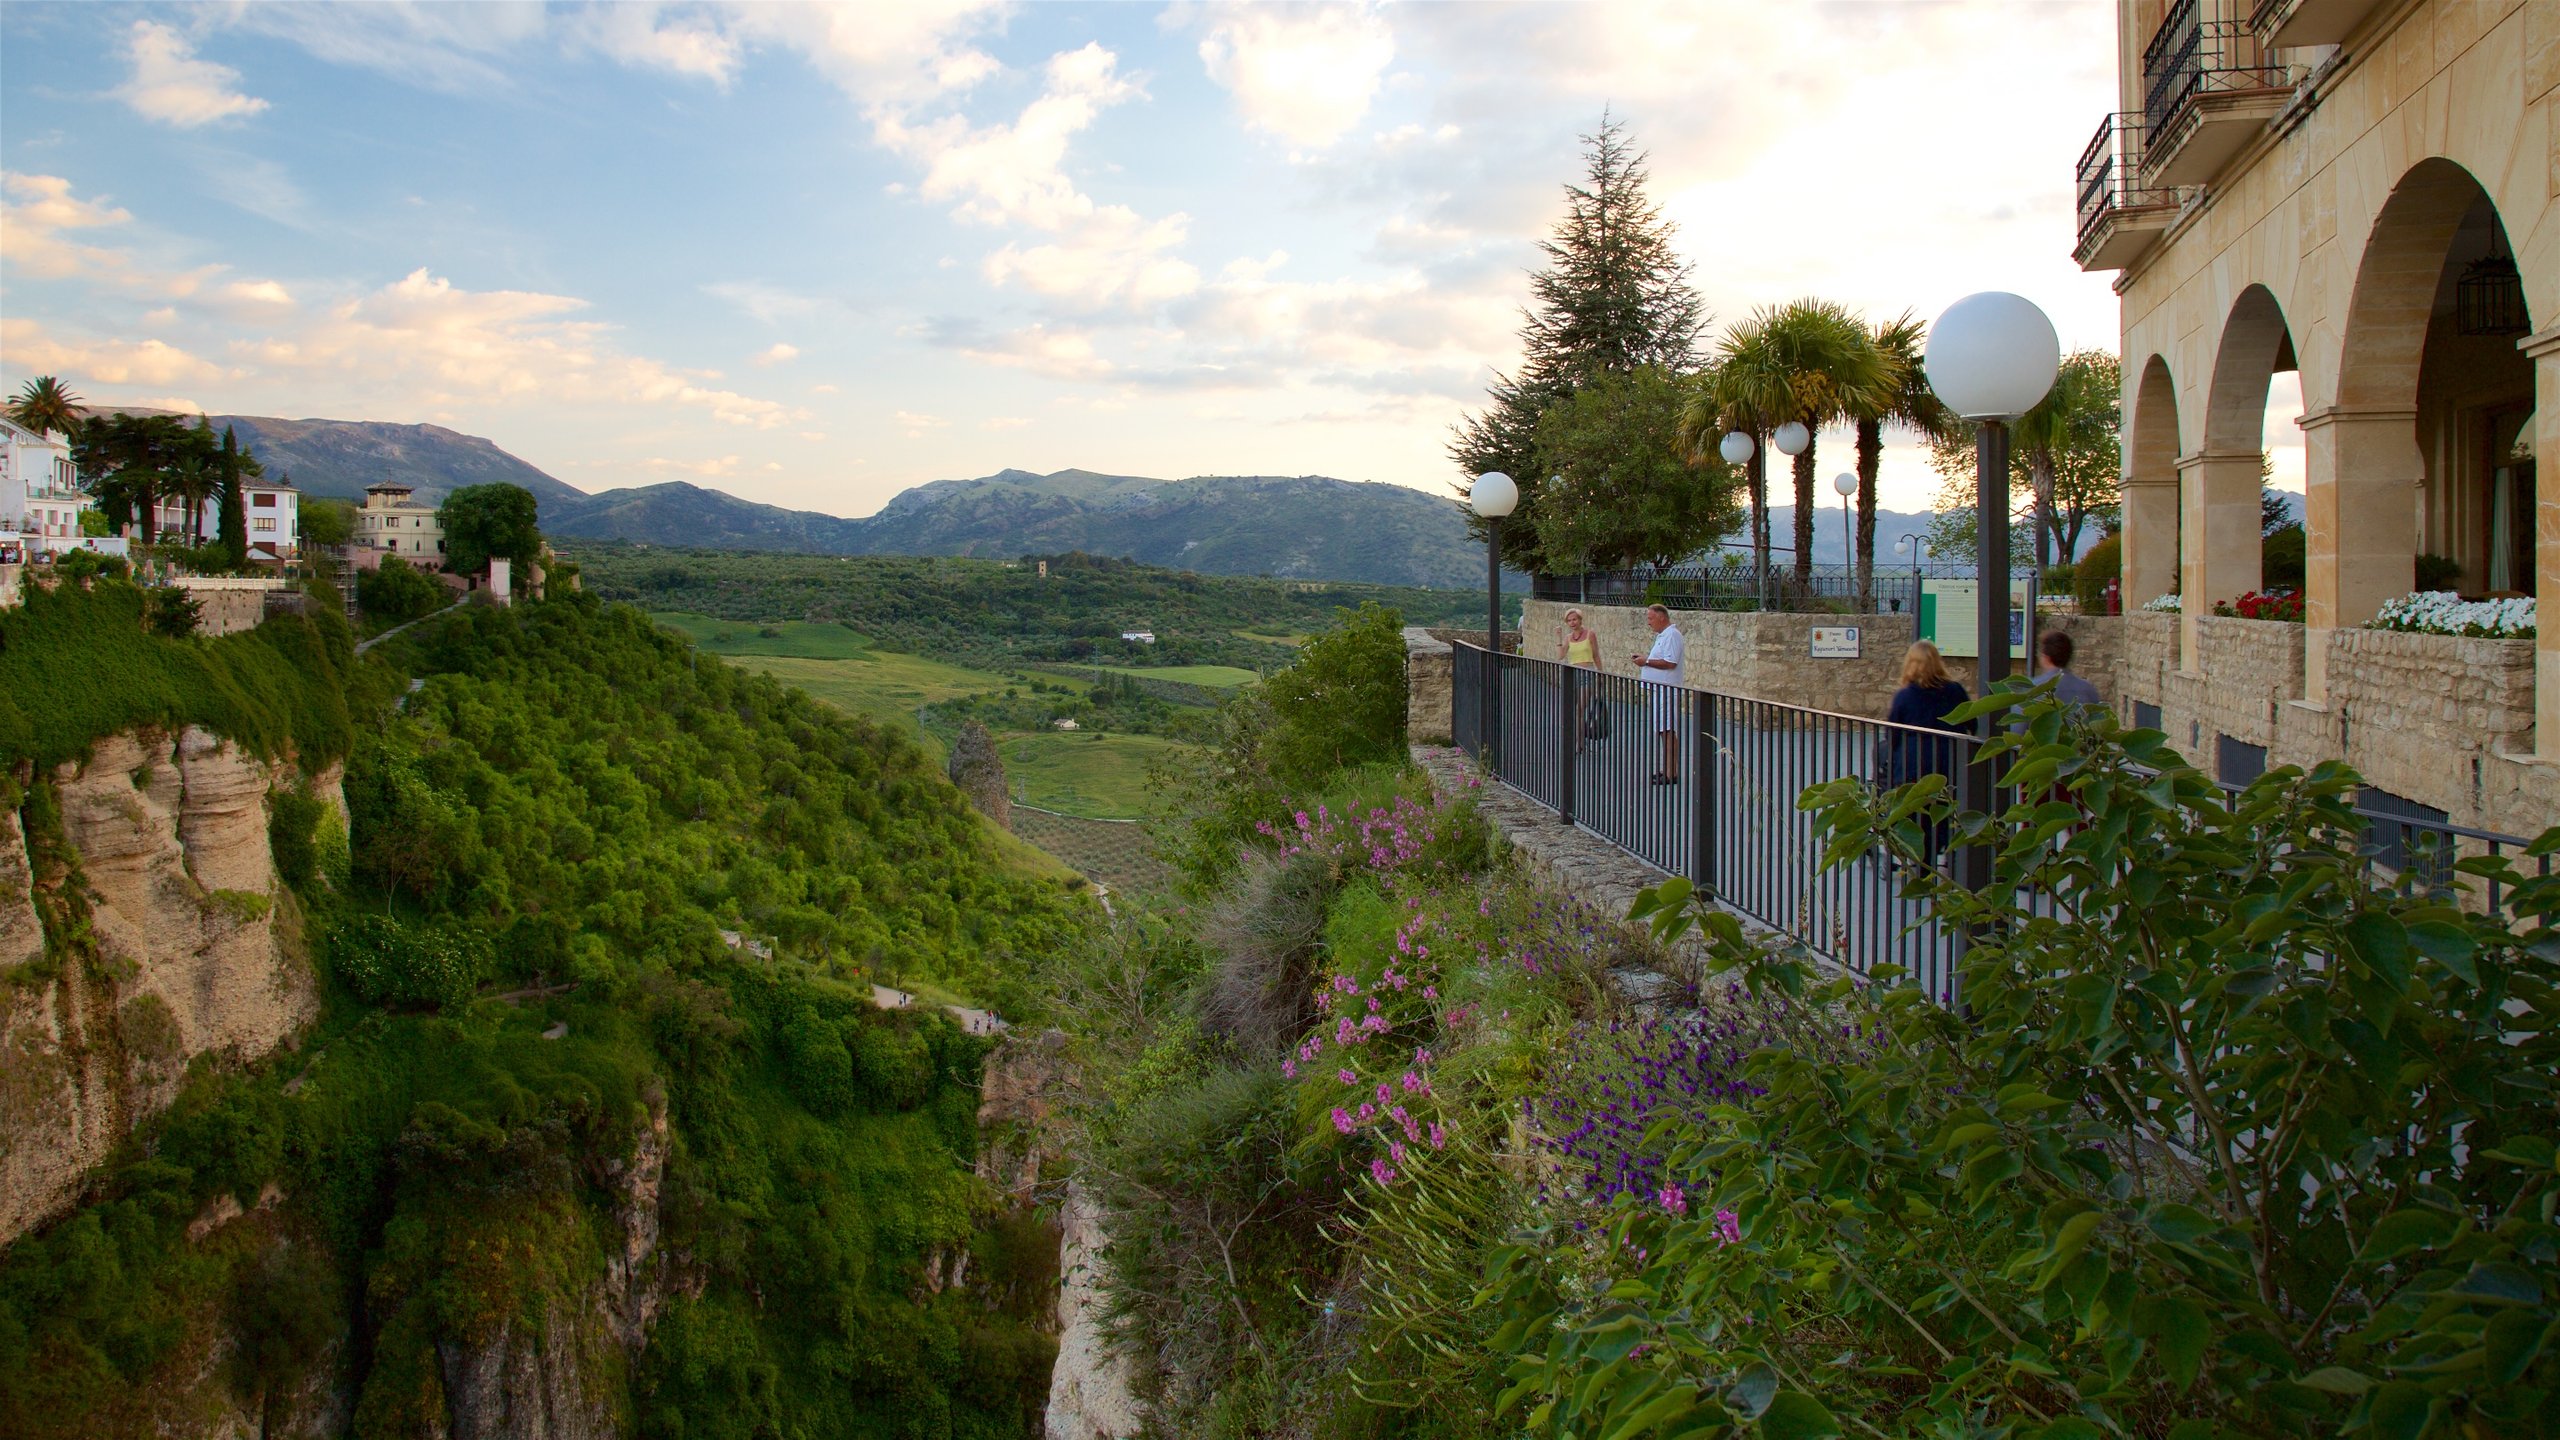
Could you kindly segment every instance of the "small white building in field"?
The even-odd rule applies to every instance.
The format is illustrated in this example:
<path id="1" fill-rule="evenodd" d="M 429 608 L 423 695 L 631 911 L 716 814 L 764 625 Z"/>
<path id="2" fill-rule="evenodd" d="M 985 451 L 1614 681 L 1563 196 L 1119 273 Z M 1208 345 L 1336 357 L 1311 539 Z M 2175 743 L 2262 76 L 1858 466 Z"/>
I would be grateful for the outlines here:
<path id="1" fill-rule="evenodd" d="M 1120 638 L 1125 642 L 1154 645 L 1157 638 L 1151 630 L 1140 629 L 1123 631 Z"/>

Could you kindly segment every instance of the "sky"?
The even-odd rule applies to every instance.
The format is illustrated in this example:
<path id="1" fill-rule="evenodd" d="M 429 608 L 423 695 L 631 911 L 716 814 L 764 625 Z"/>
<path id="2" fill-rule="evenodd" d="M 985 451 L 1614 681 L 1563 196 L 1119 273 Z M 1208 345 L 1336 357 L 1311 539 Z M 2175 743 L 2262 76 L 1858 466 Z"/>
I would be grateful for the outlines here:
<path id="1" fill-rule="evenodd" d="M 1925 319 L 1972 290 L 2012 289 L 2045 307 L 2068 349 L 2117 343 L 2112 277 L 2073 266 L 2073 162 L 2115 95 L 2111 0 L 2009 3 L 1203 4 L 48 4 L 10 0 L 0 24 L 0 384 L 55 373 L 88 401 L 268 415 L 436 423 L 488 438 L 582 490 L 690 479 L 765 503 L 863 516 L 909 485 L 1018 467 L 1154 475 L 1323 474 L 1447 491 L 1449 430 L 1515 362 L 1529 271 L 1605 108 L 1649 154 L 1652 184 L 1719 324 L 1806 294 Z M 1924 509 L 1936 483 L 1916 445 L 1895 444 L 1884 465 L 1884 505 Z M 1822 437 L 1823 474 L 1849 467 L 1845 433 Z"/>

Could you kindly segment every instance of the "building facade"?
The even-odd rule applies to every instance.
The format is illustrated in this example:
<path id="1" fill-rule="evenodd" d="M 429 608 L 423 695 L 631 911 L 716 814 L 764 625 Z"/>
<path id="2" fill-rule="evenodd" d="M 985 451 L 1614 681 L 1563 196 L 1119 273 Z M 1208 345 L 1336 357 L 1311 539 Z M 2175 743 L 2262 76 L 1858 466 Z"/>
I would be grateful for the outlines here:
<path id="1" fill-rule="evenodd" d="M 252 560 L 289 561 L 299 558 L 299 493 L 287 477 L 269 481 L 262 478 L 247 481 L 244 486 L 244 514 L 248 527 L 247 544 Z M 176 538 L 188 535 L 187 505 L 179 498 L 164 496 L 157 500 L 156 532 L 163 538 Z M 220 534 L 219 501 L 209 499 L 198 508 L 193 543 L 212 543 Z"/>
<path id="2" fill-rule="evenodd" d="M 2539 493 L 2535 460 L 2560 434 L 2560 130 L 2560 4 L 2547 0 L 2118 0 L 2120 110 L 2103 122 L 2080 162 L 2077 259 L 2088 270 L 2120 270 L 2125 383 L 2124 599 L 2128 610 L 2174 592 L 2179 614 L 2129 624 L 2123 674 L 2127 706 L 2228 778 L 2258 766 L 2344 757 L 2366 773 L 2375 803 L 2528 834 L 2560 820 L 2560 626 L 2532 641 L 2398 635 L 2363 628 L 2386 602 L 2415 590 L 2421 566 L 2467 595 L 2560 597 L 2560 491 Z M 2298 375 L 2306 459 L 2306 624 L 2216 619 L 2211 607 L 2262 587 L 2259 495 L 2270 377 Z"/>
<path id="3" fill-rule="evenodd" d="M 383 554 L 395 554 L 411 565 L 433 568 L 442 567 L 445 542 L 437 509 L 414 500 L 414 488 L 404 483 L 387 481 L 366 487 L 364 504 L 357 513 L 354 540 L 357 547 Z"/>
<path id="4" fill-rule="evenodd" d="M 57 550 L 83 546 L 83 516 L 94 503 L 80 488 L 67 438 L 36 432 L 0 417 L 0 541 L 27 559 Z"/>

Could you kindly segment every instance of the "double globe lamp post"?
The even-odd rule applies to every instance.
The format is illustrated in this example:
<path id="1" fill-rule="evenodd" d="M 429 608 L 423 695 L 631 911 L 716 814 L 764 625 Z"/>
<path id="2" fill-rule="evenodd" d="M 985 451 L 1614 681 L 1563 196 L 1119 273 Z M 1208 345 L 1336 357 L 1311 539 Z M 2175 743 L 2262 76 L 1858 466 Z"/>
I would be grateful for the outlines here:
<path id="1" fill-rule="evenodd" d="M 2011 423 L 2043 400 L 2057 377 L 2060 360 L 2058 337 L 2045 313 L 2025 298 L 2006 292 L 1982 292 L 1960 299 L 1943 312 L 1929 331 L 1923 361 L 1930 388 L 1951 413 L 1976 425 L 1977 533 L 1977 644 L 1979 693 L 1986 693 L 2010 673 L 2010 599 L 2009 486 Z M 1967 770 L 1964 807 L 1988 815 L 1994 802 L 1989 764 L 1979 761 Z M 1973 846 L 1959 860 L 1959 879 L 1976 890 L 1989 885 L 1992 856 L 1987 846 Z M 1979 738 L 1992 739 L 1992 717 L 1977 720 Z M 2035 616 L 2025 615 L 2026 640 L 2032 645 Z"/>
<path id="2" fill-rule="evenodd" d="M 1754 543 L 1756 578 L 1762 604 L 1767 604 L 1768 569 L 1765 461 L 1751 432 L 1739 429 L 1727 432 L 1719 441 L 1719 453 L 1729 466 L 1746 467 L 1754 506 Z M 1791 459 L 1805 452 L 1813 440 L 1811 429 L 1799 422 L 1789 421 L 1778 426 L 1770 433 L 1770 446 Z"/>

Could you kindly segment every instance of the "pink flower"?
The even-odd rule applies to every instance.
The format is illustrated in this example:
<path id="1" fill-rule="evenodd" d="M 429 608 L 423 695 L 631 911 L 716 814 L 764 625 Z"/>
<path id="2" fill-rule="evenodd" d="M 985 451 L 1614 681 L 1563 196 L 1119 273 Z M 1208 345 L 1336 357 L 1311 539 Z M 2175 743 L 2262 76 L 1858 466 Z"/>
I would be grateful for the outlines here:
<path id="1" fill-rule="evenodd" d="M 1445 1132 L 1441 1124 L 1435 1121 L 1431 1123 L 1428 1129 L 1429 1145 L 1436 1150 L 1443 1148 L 1445 1141 Z"/>
<path id="2" fill-rule="evenodd" d="M 1382 1106 L 1392 1103 L 1392 1089 L 1386 1082 L 1381 1082 L 1376 1085 L 1375 1090 L 1378 1103 Z"/>
<path id="3" fill-rule="evenodd" d="M 1684 1215 L 1688 1208 L 1685 1194 L 1679 1184 L 1668 1184 L 1656 1193 L 1656 1200 L 1665 1211 L 1677 1215 Z"/>
<path id="4" fill-rule="evenodd" d="M 1339 1082 L 1348 1085 L 1357 1083 L 1358 1077 L 1355 1071 L 1345 1067 L 1337 1072 L 1337 1078 Z"/>
<path id="5" fill-rule="evenodd" d="M 1397 1173 L 1384 1160 L 1374 1159 L 1370 1163 L 1370 1173 L 1375 1182 L 1381 1185 L 1392 1184 Z"/>
<path id="6" fill-rule="evenodd" d="M 1352 1116 L 1342 1108 L 1336 1106 L 1331 1113 L 1332 1122 L 1337 1130 L 1344 1135 L 1352 1134 L 1356 1128 Z"/>
<path id="7" fill-rule="evenodd" d="M 1429 985 L 1424 988 L 1423 993 L 1424 997 L 1428 1000 L 1437 1000 L 1438 996 L 1437 994 L 1436 985 Z"/>
<path id="8" fill-rule="evenodd" d="M 1389 1145 L 1390 1157 L 1394 1163 L 1401 1165 L 1405 1158 L 1405 1145 L 1400 1141 L 1391 1140 Z"/>
<path id="9" fill-rule="evenodd" d="M 1357 1113 L 1358 1119 L 1365 1122 L 1375 1115 L 1375 1107 L 1366 1101 L 1359 1106 Z"/>
<path id="10" fill-rule="evenodd" d="M 1714 1212 L 1713 1223 L 1720 1244 L 1729 1245 L 1739 1243 L 1742 1237 L 1739 1228 L 1738 1217 L 1734 1211 L 1721 1208 Z"/>
<path id="11" fill-rule="evenodd" d="M 1294 1060 L 1284 1059 L 1282 1069 L 1285 1078 L 1294 1079 L 1296 1074 L 1296 1065 Z"/>

